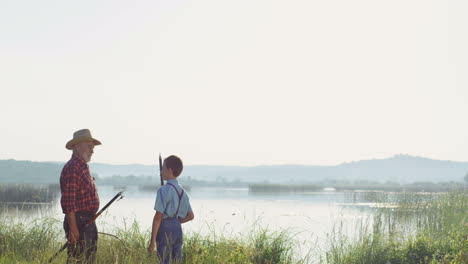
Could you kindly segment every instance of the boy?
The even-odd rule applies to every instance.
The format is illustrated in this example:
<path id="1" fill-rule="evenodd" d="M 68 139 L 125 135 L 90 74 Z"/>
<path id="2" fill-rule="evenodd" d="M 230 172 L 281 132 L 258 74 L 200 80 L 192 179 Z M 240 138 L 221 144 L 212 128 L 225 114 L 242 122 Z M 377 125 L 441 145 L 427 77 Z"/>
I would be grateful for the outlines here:
<path id="1" fill-rule="evenodd" d="M 182 253 L 182 231 L 181 224 L 193 220 L 194 216 L 189 200 L 188 196 L 184 190 L 178 183 L 177 178 L 181 173 L 183 169 L 182 160 L 178 157 L 173 155 L 166 158 L 163 163 L 162 172 L 163 179 L 167 181 L 165 185 L 158 189 L 154 208 L 156 212 L 153 219 L 151 240 L 148 249 L 149 254 L 153 252 L 156 244 L 158 255 L 162 263 L 167 264 L 170 259 L 181 261 Z"/>

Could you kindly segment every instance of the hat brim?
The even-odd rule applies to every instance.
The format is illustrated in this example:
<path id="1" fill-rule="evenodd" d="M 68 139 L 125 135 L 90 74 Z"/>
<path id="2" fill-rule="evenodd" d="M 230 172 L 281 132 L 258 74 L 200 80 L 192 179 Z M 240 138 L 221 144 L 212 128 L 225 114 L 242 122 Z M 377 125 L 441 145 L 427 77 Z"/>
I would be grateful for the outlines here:
<path id="1" fill-rule="evenodd" d="M 78 139 L 73 139 L 66 143 L 66 149 L 71 150 L 72 150 L 74 145 L 81 142 L 88 142 L 90 141 L 94 143 L 94 145 L 99 145 L 103 144 L 98 140 L 93 138 L 76 138 Z"/>

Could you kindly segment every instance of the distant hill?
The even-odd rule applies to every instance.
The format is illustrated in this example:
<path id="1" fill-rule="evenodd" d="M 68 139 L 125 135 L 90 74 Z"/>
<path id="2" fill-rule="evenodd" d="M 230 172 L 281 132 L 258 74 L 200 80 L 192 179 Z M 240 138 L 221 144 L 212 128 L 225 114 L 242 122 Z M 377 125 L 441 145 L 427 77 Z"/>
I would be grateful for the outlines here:
<path id="1" fill-rule="evenodd" d="M 340 164 L 336 166 L 281 165 L 269 166 L 216 166 L 200 165 L 188 166 L 184 168 L 183 176 L 191 179 L 208 181 L 227 182 L 237 181 L 250 182 L 293 183 L 328 181 L 364 181 L 408 183 L 420 181 L 429 181 L 433 182 L 452 181 L 461 182 L 468 171 L 468 162 L 460 162 L 437 160 L 406 155 L 397 155 L 389 158 L 366 160 Z M 0 160 L 0 182 L 39 183 L 58 183 L 59 176 L 64 162 L 40 162 L 9 160 Z M 113 176 L 159 176 L 159 169 L 157 164 L 151 166 L 138 164 L 120 165 L 97 163 L 91 163 L 90 168 L 95 176 L 102 179 Z"/>
<path id="2" fill-rule="evenodd" d="M 468 172 L 468 162 L 456 162 L 452 161 L 436 160 L 425 158 L 406 155 L 397 155 L 390 158 L 384 159 L 374 159 L 342 164 L 336 167 L 332 170 L 332 174 L 335 176 L 360 178 L 370 180 L 374 179 L 380 181 L 392 181 L 402 183 L 406 183 L 418 181 L 430 181 L 434 182 L 451 181 L 457 181 L 462 182 L 464 177 Z"/>
<path id="3" fill-rule="evenodd" d="M 39 184 L 58 183 L 59 178 L 62 167 L 64 163 L 48 162 L 17 161 L 12 159 L 8 160 L 0 160 L 0 183 L 41 183 Z"/>

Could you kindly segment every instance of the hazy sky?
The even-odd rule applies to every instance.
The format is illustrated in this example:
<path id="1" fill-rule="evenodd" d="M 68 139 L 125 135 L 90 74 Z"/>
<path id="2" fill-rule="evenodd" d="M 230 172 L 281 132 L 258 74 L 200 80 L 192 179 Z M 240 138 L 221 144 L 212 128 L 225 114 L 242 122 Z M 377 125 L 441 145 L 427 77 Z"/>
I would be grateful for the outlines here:
<path id="1" fill-rule="evenodd" d="M 95 149 L 93 161 L 120 164 L 134 163 L 155 164 L 159 153 L 180 155 L 186 164 L 241 165 L 292 164 L 326 165 L 372 158 L 382 158 L 402 153 L 439 159 L 468 161 L 468 1 L 356 0 L 319 1 L 315 0 L 252 0 L 82 1 L 35 1 L 1 0 L 0 5 L 0 159 L 47 161 L 66 161 L 72 155 L 64 146 L 76 129 L 87 128 L 104 144 Z"/>

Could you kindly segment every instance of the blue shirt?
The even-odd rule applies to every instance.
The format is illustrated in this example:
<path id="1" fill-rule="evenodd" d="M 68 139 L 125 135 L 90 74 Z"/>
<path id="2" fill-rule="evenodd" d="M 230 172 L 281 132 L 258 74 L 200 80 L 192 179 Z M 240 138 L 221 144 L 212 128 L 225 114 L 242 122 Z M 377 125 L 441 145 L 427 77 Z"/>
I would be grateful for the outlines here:
<path id="1" fill-rule="evenodd" d="M 158 189 L 155 202 L 154 209 L 159 212 L 163 214 L 163 219 L 175 217 L 179 201 L 179 197 L 175 189 L 169 183 L 170 183 L 176 187 L 179 194 L 182 193 L 183 188 L 179 185 L 177 180 L 168 180 L 166 184 Z M 177 217 L 182 218 L 186 217 L 187 213 L 193 211 L 190 205 L 189 198 L 185 191 L 180 202 L 180 206 L 179 211 Z"/>

